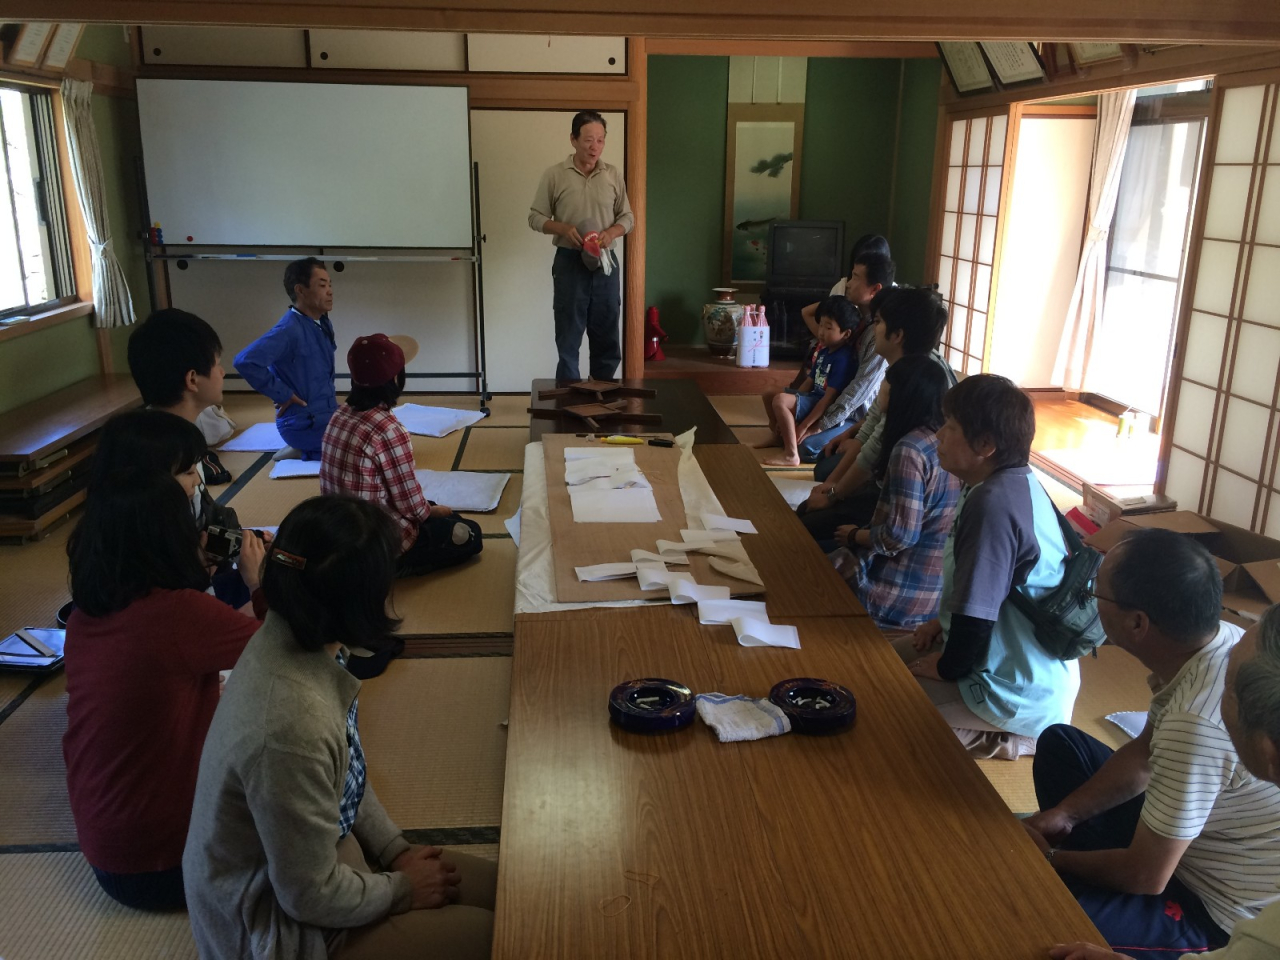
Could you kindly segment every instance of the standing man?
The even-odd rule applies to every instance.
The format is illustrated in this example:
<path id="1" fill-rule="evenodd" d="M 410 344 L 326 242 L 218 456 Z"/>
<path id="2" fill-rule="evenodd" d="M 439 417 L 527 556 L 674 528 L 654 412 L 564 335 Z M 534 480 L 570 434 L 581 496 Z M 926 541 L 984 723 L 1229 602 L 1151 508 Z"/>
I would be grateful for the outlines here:
<path id="1" fill-rule="evenodd" d="M 271 330 L 243 350 L 235 359 L 235 368 L 255 390 L 269 397 L 276 404 L 276 425 L 286 446 L 276 453 L 275 459 L 319 460 L 323 435 L 336 406 L 335 369 L 336 340 L 328 313 L 333 303 L 331 280 L 322 261 L 311 257 L 289 263 L 284 273 L 284 285 L 292 304 Z"/>
<path id="2" fill-rule="evenodd" d="M 632 229 L 634 222 L 621 170 L 601 160 L 606 138 L 606 121 L 597 111 L 579 111 L 572 120 L 570 141 L 574 151 L 566 160 L 547 169 L 542 176 L 527 219 L 532 230 L 552 235 L 557 248 L 552 271 L 556 345 L 559 357 L 555 379 L 561 384 L 580 380 L 578 359 L 583 333 L 588 333 L 591 379 L 613 379 L 621 360 L 619 317 L 621 302 L 617 259 L 611 248 L 614 242 Z"/>

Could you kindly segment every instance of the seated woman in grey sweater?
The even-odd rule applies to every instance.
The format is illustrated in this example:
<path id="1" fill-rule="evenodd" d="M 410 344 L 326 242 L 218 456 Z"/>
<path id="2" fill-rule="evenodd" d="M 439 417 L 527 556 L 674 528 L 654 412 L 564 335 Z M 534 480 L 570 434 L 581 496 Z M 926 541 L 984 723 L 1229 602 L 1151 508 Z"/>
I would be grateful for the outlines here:
<path id="1" fill-rule="evenodd" d="M 489 957 L 497 865 L 468 855 L 443 858 L 438 848 L 409 844 L 381 806 L 368 779 L 357 723 L 359 683 L 343 666 L 353 647 L 376 652 L 387 645 L 398 622 L 386 613 L 400 542 L 394 523 L 378 506 L 352 498 L 331 496 L 309 499 L 289 513 L 267 555 L 261 586 L 269 609 L 264 624 L 248 644 L 228 682 L 204 745 L 182 868 L 193 934 L 202 959 L 307 960 L 420 957 L 445 958 Z"/>

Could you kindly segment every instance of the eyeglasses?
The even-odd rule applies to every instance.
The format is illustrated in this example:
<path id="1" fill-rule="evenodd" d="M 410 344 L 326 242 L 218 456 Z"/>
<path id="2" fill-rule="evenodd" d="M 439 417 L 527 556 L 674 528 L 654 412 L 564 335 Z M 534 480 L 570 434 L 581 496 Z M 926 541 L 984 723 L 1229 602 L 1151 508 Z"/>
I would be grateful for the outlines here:
<path id="1" fill-rule="evenodd" d="M 1089 581 L 1084 595 L 1090 597 L 1096 600 L 1100 600 L 1119 605 L 1117 601 L 1113 598 L 1102 595 L 1096 592 L 1096 586 L 1097 584 L 1096 579 Z"/>

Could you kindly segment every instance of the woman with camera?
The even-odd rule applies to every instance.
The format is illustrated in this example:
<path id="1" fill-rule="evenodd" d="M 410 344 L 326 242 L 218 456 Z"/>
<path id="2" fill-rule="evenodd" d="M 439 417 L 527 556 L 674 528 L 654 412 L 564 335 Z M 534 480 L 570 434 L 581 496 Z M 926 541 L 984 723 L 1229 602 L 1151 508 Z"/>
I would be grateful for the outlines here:
<path id="1" fill-rule="evenodd" d="M 228 683 L 205 743 L 183 866 L 192 931 L 202 958 L 389 960 L 412 957 L 465 960 L 490 956 L 497 864 L 463 854 L 443 859 L 439 848 L 410 844 L 382 807 L 368 779 L 358 724 L 360 682 L 343 666 L 348 654 L 378 652 L 391 643 L 398 623 L 387 610 L 400 552 L 399 529 L 378 504 L 343 496 L 321 496 L 303 502 L 286 517 L 267 553 L 261 586 L 269 609 L 262 629 L 252 638 Z"/>
<path id="2" fill-rule="evenodd" d="M 96 471 L 86 509 L 68 544 L 73 610 L 68 620 L 65 650 L 68 726 L 63 742 L 70 800 L 81 850 L 105 892 L 124 905 L 150 910 L 177 909 L 184 904 L 181 865 L 201 749 L 219 697 L 219 671 L 231 669 L 260 622 L 206 594 L 210 578 L 188 493 L 180 481 L 192 466 L 191 453 L 204 446 L 202 438 L 161 468 Z M 244 539 L 238 568 L 248 590 L 256 590 L 265 548 L 253 536 Z M 198 436 L 198 428 L 167 413 L 153 416 L 171 418 Z M 104 461 L 120 463 L 109 449 Z"/>

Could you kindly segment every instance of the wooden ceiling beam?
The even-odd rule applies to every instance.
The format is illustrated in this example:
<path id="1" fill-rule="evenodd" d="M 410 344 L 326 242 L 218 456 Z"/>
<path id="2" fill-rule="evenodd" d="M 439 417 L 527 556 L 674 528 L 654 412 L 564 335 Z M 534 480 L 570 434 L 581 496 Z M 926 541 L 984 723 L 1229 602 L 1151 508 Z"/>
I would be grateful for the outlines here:
<path id="1" fill-rule="evenodd" d="M 956 39 L 1210 43 L 1280 43 L 1280 4 L 1242 0 L 1126 0 L 1081 0 L 1051 6 L 1029 5 L 1023 0 L 900 0 L 886 7 L 823 0 L 665 0 L 605 0 L 589 6 L 564 0 L 307 0 L 0 0 L 0 17 L 7 21 L 54 20 L 93 23 L 263 25 L 312 27 L 403 28 L 443 31 L 508 32 L 731 39 L 918 40 Z"/>

